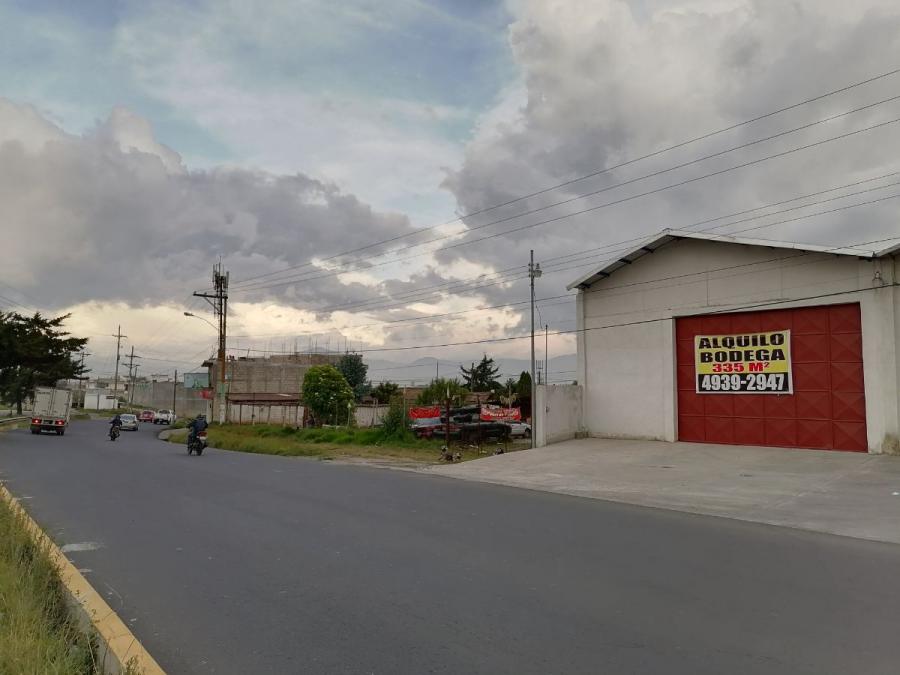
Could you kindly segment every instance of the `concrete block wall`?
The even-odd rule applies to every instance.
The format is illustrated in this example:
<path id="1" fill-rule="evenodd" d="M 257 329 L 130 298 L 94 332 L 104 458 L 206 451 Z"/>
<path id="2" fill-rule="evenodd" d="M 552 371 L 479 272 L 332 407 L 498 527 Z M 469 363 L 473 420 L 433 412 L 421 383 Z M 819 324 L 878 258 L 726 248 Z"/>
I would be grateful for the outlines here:
<path id="1" fill-rule="evenodd" d="M 574 438 L 582 431 L 582 404 L 583 390 L 580 385 L 536 385 L 535 390 L 534 423 L 532 430 L 537 448 Z"/>
<path id="2" fill-rule="evenodd" d="M 173 408 L 173 387 L 175 388 L 174 395 L 174 405 L 177 416 L 181 418 L 201 414 L 210 415 L 209 407 L 210 401 L 202 398 L 200 390 L 185 389 L 182 383 L 166 382 L 140 382 L 135 384 L 134 391 L 134 404 L 155 410 Z"/>

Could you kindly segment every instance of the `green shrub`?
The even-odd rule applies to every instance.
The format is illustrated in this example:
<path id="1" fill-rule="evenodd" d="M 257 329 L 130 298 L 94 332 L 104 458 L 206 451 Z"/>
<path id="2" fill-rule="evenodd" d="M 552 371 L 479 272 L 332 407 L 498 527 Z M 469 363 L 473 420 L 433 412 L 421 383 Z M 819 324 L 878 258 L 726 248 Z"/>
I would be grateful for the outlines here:
<path id="1" fill-rule="evenodd" d="M 382 420 L 382 423 L 380 436 L 383 441 L 392 440 L 396 441 L 403 440 L 409 440 L 412 436 L 407 424 L 402 398 L 400 397 L 394 397 L 391 401 L 389 408 Z"/>

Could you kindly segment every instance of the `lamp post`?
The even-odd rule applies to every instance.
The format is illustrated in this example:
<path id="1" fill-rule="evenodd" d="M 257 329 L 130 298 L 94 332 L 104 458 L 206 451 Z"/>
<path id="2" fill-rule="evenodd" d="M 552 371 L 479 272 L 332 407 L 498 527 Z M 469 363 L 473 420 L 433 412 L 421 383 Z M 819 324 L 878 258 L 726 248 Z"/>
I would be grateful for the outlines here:
<path id="1" fill-rule="evenodd" d="M 218 328 L 211 322 L 205 318 L 201 316 L 186 311 L 182 313 L 187 317 L 197 318 L 205 322 L 218 332 Z"/>

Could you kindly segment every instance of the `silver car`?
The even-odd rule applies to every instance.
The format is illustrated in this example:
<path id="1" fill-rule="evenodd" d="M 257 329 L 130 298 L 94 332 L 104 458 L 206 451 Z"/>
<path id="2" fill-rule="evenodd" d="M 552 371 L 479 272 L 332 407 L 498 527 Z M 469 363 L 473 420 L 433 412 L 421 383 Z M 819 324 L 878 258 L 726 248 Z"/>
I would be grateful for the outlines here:
<path id="1" fill-rule="evenodd" d="M 510 426 L 510 436 L 513 438 L 530 438 L 532 434 L 531 425 L 520 421 L 514 421 L 506 423 Z"/>
<path id="2" fill-rule="evenodd" d="M 122 422 L 121 430 L 137 431 L 139 428 L 139 423 L 136 415 L 132 414 L 121 414 L 120 418 Z"/>

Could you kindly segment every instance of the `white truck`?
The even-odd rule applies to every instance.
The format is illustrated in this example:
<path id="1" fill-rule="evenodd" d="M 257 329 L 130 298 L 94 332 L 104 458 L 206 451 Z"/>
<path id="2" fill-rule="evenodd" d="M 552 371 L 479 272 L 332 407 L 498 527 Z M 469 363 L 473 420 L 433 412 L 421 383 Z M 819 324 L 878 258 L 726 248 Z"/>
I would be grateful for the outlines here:
<path id="1" fill-rule="evenodd" d="M 175 412 L 167 409 L 160 409 L 154 414 L 153 423 L 158 424 L 171 425 L 175 423 L 176 419 Z"/>
<path id="2" fill-rule="evenodd" d="M 59 435 L 63 435 L 69 423 L 72 394 L 70 390 L 47 387 L 36 387 L 34 395 L 34 402 L 30 427 L 32 434 L 39 434 L 43 431 L 52 431 Z"/>

